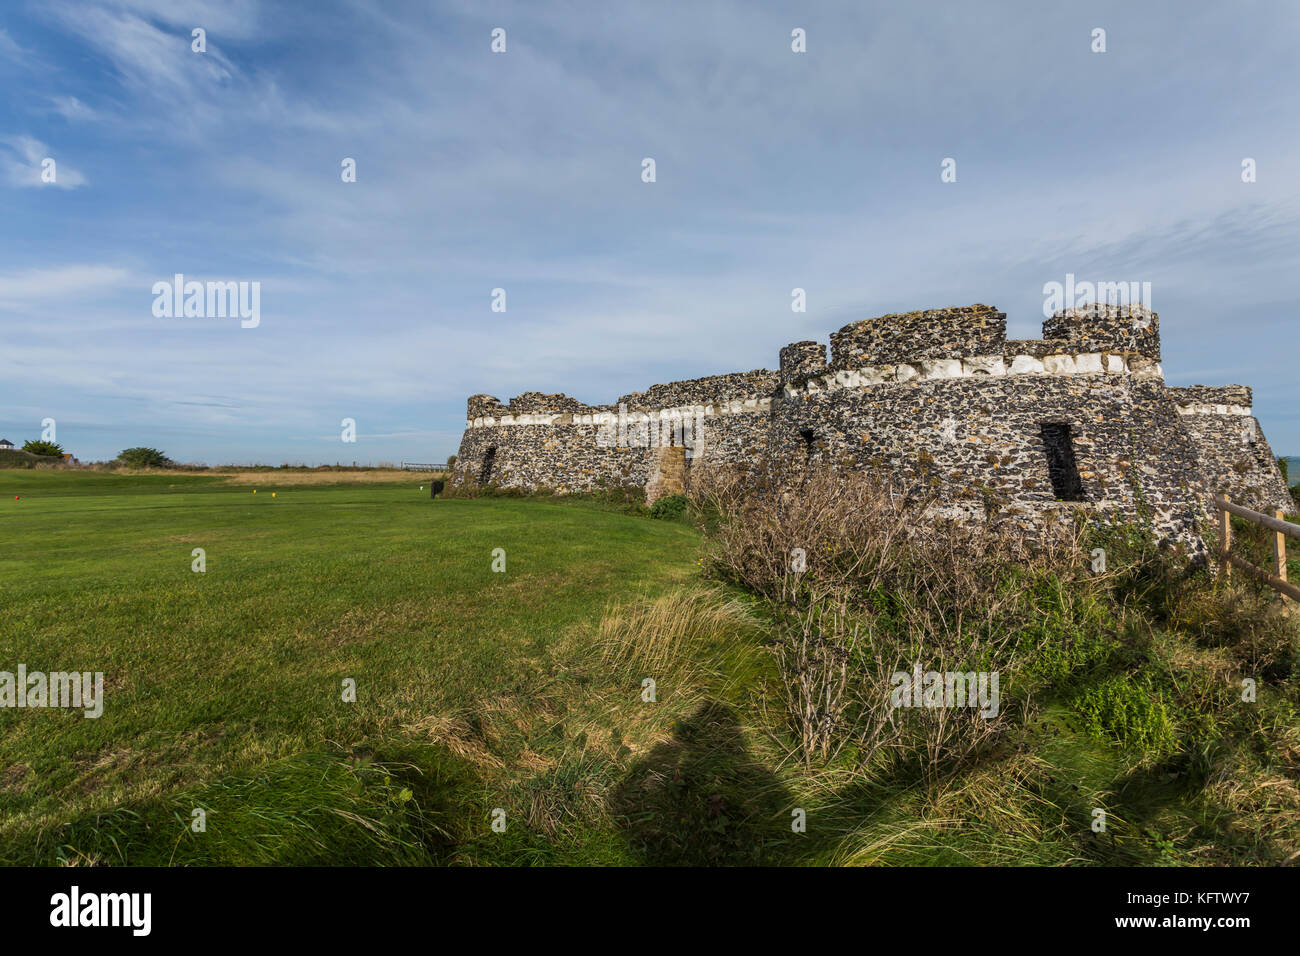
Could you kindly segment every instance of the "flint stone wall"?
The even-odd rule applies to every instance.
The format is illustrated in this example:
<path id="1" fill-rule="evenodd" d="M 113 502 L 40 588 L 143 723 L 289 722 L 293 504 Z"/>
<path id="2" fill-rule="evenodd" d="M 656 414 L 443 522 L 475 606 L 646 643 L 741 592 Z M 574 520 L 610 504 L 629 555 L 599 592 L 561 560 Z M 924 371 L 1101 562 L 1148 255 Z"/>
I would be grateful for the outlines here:
<path id="1" fill-rule="evenodd" d="M 577 493 L 603 486 L 676 487 L 676 476 L 665 482 L 662 462 L 684 457 L 661 449 L 684 446 L 686 479 L 697 462 L 753 466 L 766 456 L 851 469 L 882 469 L 904 486 L 957 513 L 1042 524 L 1080 507 L 1108 520 L 1148 518 L 1160 535 L 1199 551 L 1212 494 L 1223 489 L 1249 508 L 1291 507 L 1289 495 L 1250 407 L 1251 390 L 1244 386 L 1166 388 L 1160 361 L 1159 316 L 1143 308 L 1102 307 L 1059 312 L 1045 323 L 1042 340 L 1006 340 L 1005 315 L 988 305 L 889 315 L 853 323 L 832 334 L 829 363 L 824 345 L 806 340 L 781 348 L 779 371 L 757 370 L 656 385 L 607 405 L 588 405 L 562 394 L 525 393 L 506 404 L 489 395 L 472 395 L 453 481 Z M 1253 428 L 1254 441 L 1242 443 L 1243 427 Z"/>

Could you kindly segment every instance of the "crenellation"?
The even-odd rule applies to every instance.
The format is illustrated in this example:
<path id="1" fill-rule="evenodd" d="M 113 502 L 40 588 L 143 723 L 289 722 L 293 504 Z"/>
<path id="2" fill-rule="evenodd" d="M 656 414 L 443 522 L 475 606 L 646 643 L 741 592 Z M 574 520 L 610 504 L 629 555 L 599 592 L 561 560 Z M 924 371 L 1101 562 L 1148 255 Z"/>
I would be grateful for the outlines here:
<path id="1" fill-rule="evenodd" d="M 690 405 L 723 403 L 739 399 L 754 399 L 771 396 L 779 384 L 779 374 L 763 368 L 753 371 L 712 376 L 652 386 L 644 392 L 634 393 L 620 397 L 617 404 L 625 405 L 629 408 L 672 408 Z"/>
<path id="2" fill-rule="evenodd" d="M 1158 314 L 1143 305 L 1102 305 L 1058 311 L 1043 324 L 1044 340 L 1068 343 L 1070 347 L 1063 351 L 1133 353 L 1142 355 L 1157 362 L 1161 359 Z"/>
<path id="3" fill-rule="evenodd" d="M 1221 405 L 1251 408 L 1253 404 L 1253 391 L 1249 386 L 1239 385 L 1213 386 L 1203 386 L 1172 387 L 1169 390 L 1172 398 L 1180 407 Z"/>
<path id="4" fill-rule="evenodd" d="M 837 368 L 850 368 L 867 365 L 912 364 L 920 360 L 949 359 L 1001 353 L 1006 343 L 1006 315 L 991 307 L 978 305 L 894 314 L 850 323 L 831 335 L 832 365 Z"/>
<path id="5" fill-rule="evenodd" d="M 1129 521 L 1150 512 L 1160 535 L 1199 551 L 1210 495 L 1224 489 L 1249 507 L 1273 507 L 1289 496 L 1250 408 L 1251 390 L 1244 386 L 1167 388 L 1160 364 L 1158 315 L 1142 307 L 1060 311 L 1044 323 L 1041 340 L 1006 340 L 1004 314 L 987 305 L 888 315 L 847 325 L 830 336 L 830 357 L 822 343 L 801 340 L 779 349 L 779 372 L 762 369 L 656 385 L 603 406 L 586 405 L 566 396 L 528 392 L 504 405 L 491 396 L 473 395 L 453 481 L 574 492 L 613 484 L 645 487 L 650 497 L 690 482 L 691 469 L 701 462 L 753 467 L 766 456 L 859 469 L 885 467 L 899 484 L 936 501 L 937 506 L 968 514 L 1014 514 L 1026 522 L 1047 521 L 1066 507 Z"/>
<path id="6" fill-rule="evenodd" d="M 814 341 L 802 341 L 788 345 L 781 349 L 779 356 L 780 378 L 781 385 L 789 385 L 824 372 L 827 366 L 826 355 L 826 346 Z"/>

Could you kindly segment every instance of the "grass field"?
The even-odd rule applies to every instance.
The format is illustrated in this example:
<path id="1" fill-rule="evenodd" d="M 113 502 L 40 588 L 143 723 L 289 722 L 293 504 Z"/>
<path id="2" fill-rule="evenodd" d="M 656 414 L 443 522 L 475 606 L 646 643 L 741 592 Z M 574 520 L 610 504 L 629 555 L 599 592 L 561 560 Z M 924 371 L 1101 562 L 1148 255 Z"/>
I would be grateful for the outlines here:
<path id="1" fill-rule="evenodd" d="M 834 766 L 804 769 L 793 759 L 777 707 L 766 623 L 752 598 L 701 579 L 701 536 L 692 527 L 580 503 L 506 499 L 430 500 L 417 475 L 406 483 L 250 486 L 217 476 L 0 471 L 0 669 L 103 671 L 107 701 L 98 720 L 55 709 L 0 709 L 0 864 L 503 864 L 776 863 L 991 864 L 1277 862 L 1285 839 L 1258 833 L 1255 788 L 1275 802 L 1279 826 L 1296 827 L 1295 768 L 1270 756 L 1225 800 L 1206 800 L 1212 771 L 1153 762 L 1086 732 L 1066 701 L 1047 701 L 1004 752 L 947 780 L 869 779 Z M 1087 826 L 1094 806 L 1108 806 L 1112 825 L 1102 839 Z M 794 812 L 807 814 L 807 833 L 791 832 Z M 194 548 L 205 550 L 206 572 L 192 571 Z M 656 700 L 642 699 L 646 677 L 656 680 Z M 504 549 L 506 570 L 493 572 L 494 549 Z M 1227 666 L 1208 651 L 1195 667 Z M 1185 649 L 1158 635 L 1171 659 Z M 342 699 L 348 679 L 356 682 L 356 702 Z"/>
<path id="2" fill-rule="evenodd" d="M 436 763 L 409 769 L 415 779 L 428 770 L 431 787 L 442 769 L 429 732 L 479 706 L 543 710 L 554 696 L 580 699 L 587 675 L 572 672 L 565 648 L 593 637 L 603 608 L 614 597 L 683 582 L 692 572 L 696 536 L 683 525 L 632 519 L 611 512 L 505 501 L 431 501 L 417 486 L 276 488 L 276 497 L 205 477 L 104 475 L 68 472 L 14 472 L 2 474 L 4 546 L 0 556 L 0 659 L 36 670 L 103 670 L 108 704 L 99 720 L 52 710 L 0 710 L 1 851 L 8 862 L 52 861 L 64 855 L 130 862 L 167 862 L 175 837 L 155 842 L 153 830 L 192 804 L 213 807 L 209 833 L 221 833 L 222 817 L 240 817 L 239 827 L 278 829 L 258 800 L 271 800 L 287 833 L 245 859 L 347 860 L 348 848 L 294 843 L 294 816 L 357 811 L 348 787 L 384 783 L 380 773 L 358 773 L 347 762 L 354 755 L 404 756 L 423 747 Z M 237 788 L 304 773 L 325 778 L 300 790 L 268 782 L 254 798 Z M 181 839 L 176 861 L 212 860 L 203 839 Z M 344 677 L 357 681 L 357 703 L 340 700 Z M 206 573 L 191 571 L 193 547 L 206 550 Z M 491 571 L 494 548 L 506 549 L 506 573 Z"/>

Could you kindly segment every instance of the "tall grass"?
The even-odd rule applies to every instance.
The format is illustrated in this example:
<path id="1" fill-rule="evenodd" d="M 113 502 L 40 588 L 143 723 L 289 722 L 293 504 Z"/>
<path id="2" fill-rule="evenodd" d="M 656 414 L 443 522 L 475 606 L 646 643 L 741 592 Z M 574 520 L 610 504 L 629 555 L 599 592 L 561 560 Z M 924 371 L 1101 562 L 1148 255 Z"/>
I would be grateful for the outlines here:
<path id="1" fill-rule="evenodd" d="M 1296 784 L 1293 759 L 1300 670 L 1296 618 L 1275 596 L 1250 582 L 1227 583 L 1156 544 L 1142 528 L 1070 520 L 1033 535 L 1008 523 L 948 523 L 931 505 L 871 477 L 809 468 L 793 474 L 700 475 L 691 492 L 709 536 L 706 554 L 711 574 L 760 596 L 772 620 L 787 749 L 823 801 L 846 812 L 846 796 L 920 814 L 919 821 L 895 820 L 893 809 L 863 828 L 844 830 L 833 860 L 880 863 L 929 840 L 937 859 L 952 859 L 954 806 L 988 842 L 1012 839 L 1026 857 L 1035 844 L 1080 861 L 1138 862 L 1207 859 L 1281 862 L 1293 858 L 1300 829 L 1288 814 Z M 966 707 L 898 708 L 889 699 L 889 676 L 921 663 L 926 671 L 993 671 L 1000 676 L 1001 708 L 994 720 Z M 1246 845 L 1228 820 L 1252 820 L 1267 811 L 1266 788 L 1275 788 L 1282 821 L 1265 828 L 1270 837 Z M 1095 812 L 1110 813 L 1108 836 L 1096 840 L 1090 824 Z M 1108 566 L 1094 569 L 1091 556 L 1105 550 Z M 1066 773 L 1078 781 L 1060 790 Z"/>

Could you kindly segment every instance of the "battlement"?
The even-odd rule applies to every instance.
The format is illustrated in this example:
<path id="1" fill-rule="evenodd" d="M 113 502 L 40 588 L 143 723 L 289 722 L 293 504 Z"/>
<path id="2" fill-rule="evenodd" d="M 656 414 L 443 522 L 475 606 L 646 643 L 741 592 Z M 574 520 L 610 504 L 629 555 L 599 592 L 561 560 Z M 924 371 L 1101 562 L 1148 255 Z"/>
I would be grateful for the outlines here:
<path id="1" fill-rule="evenodd" d="M 504 404 L 492 395 L 480 394 L 469 397 L 467 408 L 467 421 L 473 427 L 506 424 L 544 425 L 573 423 L 602 424 L 617 421 L 620 405 L 632 419 L 639 421 L 692 414 L 695 408 L 707 409 L 709 415 L 735 414 L 767 409 L 778 384 L 778 373 L 765 369 L 719 375 L 655 385 L 644 391 L 621 396 L 615 404 L 589 405 L 561 393 L 526 392 Z"/>
<path id="2" fill-rule="evenodd" d="M 1007 340 L 1005 314 L 985 304 L 886 315 L 851 323 L 830 335 L 830 347 L 807 339 L 780 348 L 778 370 L 759 369 L 657 384 L 607 405 L 589 405 L 563 394 L 524 393 L 504 404 L 491 395 L 472 395 L 453 480 L 474 485 L 582 491 L 614 486 L 642 487 L 650 497 L 689 483 L 695 464 L 746 469 L 766 459 L 858 469 L 886 469 L 900 485 L 954 506 L 1035 522 L 1072 504 L 1132 521 L 1146 508 L 1160 534 L 1200 548 L 1197 528 L 1212 493 L 1223 490 L 1250 507 L 1283 507 L 1291 499 L 1251 409 L 1251 390 L 1244 386 L 1168 388 L 1163 379 L 1158 316 L 1143 306 L 1102 305 L 1060 310 L 1042 324 L 1042 339 Z M 1142 502 L 1135 497 L 1134 469 L 1140 474 Z"/>
<path id="3" fill-rule="evenodd" d="M 1158 316 L 1143 307 L 1102 306 L 1060 311 L 1043 324 L 1044 338 L 1035 340 L 1007 340 L 1005 314 L 988 305 L 972 305 L 881 316 L 852 323 L 831 334 L 832 361 L 827 364 L 824 347 L 814 341 L 795 342 L 781 350 L 780 380 L 788 396 L 807 390 L 907 382 L 914 380 L 1012 375 L 1133 374 L 1142 377 L 1161 377 Z"/>
<path id="4" fill-rule="evenodd" d="M 830 336 L 832 361 L 828 362 L 826 346 L 808 339 L 781 348 L 779 371 L 759 369 L 654 385 L 643 391 L 624 395 L 611 405 L 589 405 L 563 394 L 524 393 L 503 404 L 490 394 L 470 397 L 467 418 L 471 424 L 551 424 L 575 421 L 604 421 L 622 405 L 629 411 L 657 417 L 705 407 L 709 415 L 768 408 L 779 391 L 788 398 L 812 392 L 939 379 L 1053 375 L 1131 374 L 1140 378 L 1161 377 L 1158 315 L 1142 306 L 1095 306 L 1060 311 L 1043 323 L 1043 340 L 1007 340 L 1005 314 L 985 304 L 882 315 L 848 324 Z"/>
<path id="5" fill-rule="evenodd" d="M 825 346 L 813 341 L 802 341 L 785 346 L 780 352 L 780 380 L 782 385 L 792 385 L 811 376 L 820 374 L 826 371 L 827 365 Z"/>
<path id="6" fill-rule="evenodd" d="M 494 417 L 509 413 L 508 409 L 494 396 L 486 394 L 476 394 L 469 397 L 467 403 L 467 419 L 472 420 L 477 418 Z"/>
<path id="7" fill-rule="evenodd" d="M 1095 305 L 1059 311 L 1043 323 L 1044 338 L 1050 342 L 1064 342 L 1070 351 L 1089 352 L 1111 352 L 1141 355 L 1158 362 L 1161 357 L 1158 314 L 1142 305 Z"/>
<path id="8" fill-rule="evenodd" d="M 617 402 L 635 410 L 659 409 L 703 405 L 723 405 L 739 400 L 769 398 L 778 386 L 778 374 L 765 368 L 747 372 L 722 374 L 652 386 L 644 391 L 621 396 Z"/>
<path id="9" fill-rule="evenodd" d="M 604 410 L 598 406 L 589 406 L 562 393 L 548 394 L 537 392 L 527 392 L 513 398 L 505 405 L 496 397 L 485 394 L 477 394 L 470 397 L 467 403 L 467 420 L 479 419 L 519 418 L 525 416 L 583 413 Z"/>
<path id="10" fill-rule="evenodd" d="M 1006 315 L 990 306 L 978 304 L 965 307 L 955 307 L 886 315 L 850 323 L 831 335 L 832 366 L 837 369 L 907 363 L 924 360 L 959 358 L 1002 353 L 1006 340 Z"/>
<path id="11" fill-rule="evenodd" d="M 1247 415 L 1251 412 L 1253 401 L 1252 388 L 1243 385 L 1209 386 L 1195 386 L 1168 388 L 1169 394 L 1181 414 L 1228 414 Z"/>

